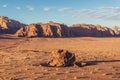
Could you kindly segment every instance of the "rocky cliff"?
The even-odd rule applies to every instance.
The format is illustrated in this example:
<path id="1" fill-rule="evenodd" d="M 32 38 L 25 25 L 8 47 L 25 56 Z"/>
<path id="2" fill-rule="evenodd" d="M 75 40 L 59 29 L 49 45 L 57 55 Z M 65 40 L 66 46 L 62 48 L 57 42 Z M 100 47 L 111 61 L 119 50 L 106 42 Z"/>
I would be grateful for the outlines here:
<path id="1" fill-rule="evenodd" d="M 52 22 L 47 22 L 49 23 L 43 24 L 44 23 L 31 24 L 25 27 L 23 27 L 19 30 L 16 32 L 16 35 L 20 37 L 69 37 L 70 35 L 69 34 L 69 30 L 67 26 L 63 24 L 56 23 Z"/>
<path id="2" fill-rule="evenodd" d="M 0 34 L 13 34 L 14 33 L 19 29 L 24 26 L 25 26 L 25 25 L 17 21 L 10 19 L 9 18 L 4 16 L 0 16 Z"/>
<path id="3" fill-rule="evenodd" d="M 44 23 L 31 24 L 25 27 L 23 27 L 19 30 L 17 31 L 16 35 L 20 37 L 79 37 L 83 36 L 94 37 L 111 37 L 115 36 L 115 32 L 111 29 L 106 27 L 103 27 L 99 25 L 85 24 L 75 24 L 70 27 L 66 26 L 68 25 L 62 24 L 51 22 L 47 22 L 49 23 L 43 24 Z"/>
<path id="4" fill-rule="evenodd" d="M 116 35 L 116 36 L 120 37 L 120 26 L 116 26 L 112 28 L 114 31 Z"/>
<path id="5" fill-rule="evenodd" d="M 74 37 L 86 36 L 90 37 L 88 36 L 92 37 L 90 36 L 95 37 L 110 37 L 115 36 L 115 32 L 111 29 L 106 27 L 102 27 L 101 25 L 97 25 L 87 24 L 73 24 L 75 25 L 71 25 L 73 26 L 69 28 L 70 30 L 71 36 Z"/>

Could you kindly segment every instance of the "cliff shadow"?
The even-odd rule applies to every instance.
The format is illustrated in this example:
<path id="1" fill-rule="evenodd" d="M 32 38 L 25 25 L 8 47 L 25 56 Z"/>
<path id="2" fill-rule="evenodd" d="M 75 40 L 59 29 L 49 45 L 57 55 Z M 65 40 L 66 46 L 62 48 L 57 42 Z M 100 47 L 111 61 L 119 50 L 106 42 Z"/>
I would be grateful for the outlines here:
<path id="1" fill-rule="evenodd" d="M 21 37 L 15 37 L 8 35 L 0 34 L 0 39 L 21 39 Z"/>

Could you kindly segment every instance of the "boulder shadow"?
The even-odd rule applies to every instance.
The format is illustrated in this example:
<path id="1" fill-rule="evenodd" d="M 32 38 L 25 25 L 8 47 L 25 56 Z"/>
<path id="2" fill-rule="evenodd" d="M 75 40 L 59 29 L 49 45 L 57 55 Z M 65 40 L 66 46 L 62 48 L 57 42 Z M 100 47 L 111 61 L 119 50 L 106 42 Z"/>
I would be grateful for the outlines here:
<path id="1" fill-rule="evenodd" d="M 104 63 L 102 62 L 106 63 L 113 62 L 120 62 L 120 60 L 102 60 L 98 61 L 83 61 L 85 62 L 81 61 L 76 61 L 74 65 L 69 65 L 64 67 L 77 67 L 75 66 L 79 67 L 92 66 L 96 65 L 100 63 Z M 44 67 L 57 67 L 55 66 L 50 66 L 48 63 L 44 62 L 39 64 Z"/>
<path id="2" fill-rule="evenodd" d="M 44 67 L 62 67 L 60 68 L 65 67 L 71 67 L 75 65 L 73 65 L 61 66 L 52 66 L 47 63 L 47 62 L 43 62 L 38 65 L 40 65 Z"/>
<path id="3" fill-rule="evenodd" d="M 104 63 L 102 62 L 106 63 L 115 62 L 120 62 L 120 60 L 100 60 L 98 61 L 88 61 L 84 62 L 86 63 L 86 65 L 82 65 L 82 67 L 87 66 L 91 66 L 96 65 L 100 63 Z M 81 62 L 77 62 L 80 64 L 81 64 Z"/>

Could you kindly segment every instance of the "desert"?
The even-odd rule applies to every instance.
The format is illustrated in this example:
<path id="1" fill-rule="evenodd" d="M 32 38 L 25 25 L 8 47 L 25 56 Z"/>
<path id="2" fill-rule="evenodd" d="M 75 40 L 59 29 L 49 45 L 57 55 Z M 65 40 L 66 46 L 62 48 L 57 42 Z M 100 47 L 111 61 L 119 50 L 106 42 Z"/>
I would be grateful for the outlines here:
<path id="1" fill-rule="evenodd" d="M 113 38 L 115 37 L 108 38 L 90 37 L 86 37 L 66 38 L 26 38 L 16 37 L 12 35 L 8 34 L 4 34 L 6 35 L 0 35 L 0 80 L 119 80 L 120 78 L 120 47 L 120 38 Z M 63 49 L 71 51 L 71 52 L 75 53 L 76 56 L 76 60 L 83 63 L 89 63 L 89 64 L 82 67 L 75 67 L 71 66 L 65 67 L 53 67 L 43 66 L 40 64 L 46 62 L 49 58 L 51 51 L 57 50 L 59 49 Z"/>
<path id="2" fill-rule="evenodd" d="M 0 0 L 0 80 L 120 80 L 120 0 Z"/>

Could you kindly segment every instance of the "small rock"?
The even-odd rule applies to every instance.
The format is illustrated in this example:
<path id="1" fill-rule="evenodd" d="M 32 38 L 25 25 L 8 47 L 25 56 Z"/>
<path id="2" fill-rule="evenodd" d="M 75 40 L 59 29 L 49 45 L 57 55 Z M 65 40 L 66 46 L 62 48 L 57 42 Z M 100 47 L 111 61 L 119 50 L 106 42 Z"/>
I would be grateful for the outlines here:
<path id="1" fill-rule="evenodd" d="M 81 66 L 86 66 L 88 64 L 84 62 L 83 63 L 82 61 Z"/>

